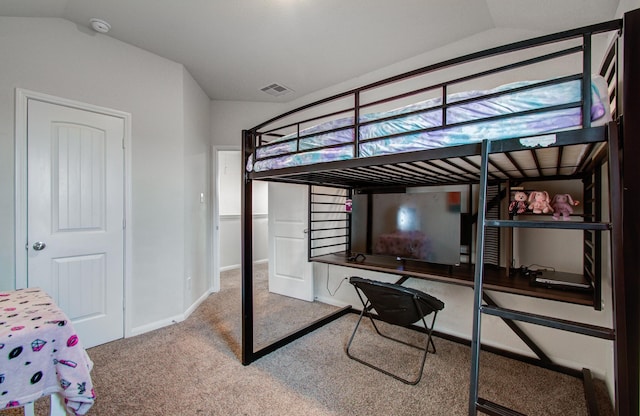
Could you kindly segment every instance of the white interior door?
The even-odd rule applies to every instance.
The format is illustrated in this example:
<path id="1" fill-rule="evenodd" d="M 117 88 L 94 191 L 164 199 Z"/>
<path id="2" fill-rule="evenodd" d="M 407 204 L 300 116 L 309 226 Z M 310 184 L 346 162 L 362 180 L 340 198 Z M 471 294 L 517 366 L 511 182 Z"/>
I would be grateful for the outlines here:
<path id="1" fill-rule="evenodd" d="M 313 282 L 312 263 L 307 261 L 308 251 L 307 227 L 308 223 L 308 187 L 303 185 L 297 185 L 274 183 L 269 183 L 268 192 L 268 206 L 269 272 L 269 291 L 288 296 L 308 301 L 313 301 Z"/>
<path id="2" fill-rule="evenodd" d="M 49 293 L 72 321 L 85 347 L 97 345 L 123 337 L 124 273 L 124 119 L 116 117 L 30 99 L 28 103 L 27 141 L 28 157 L 27 179 L 28 189 L 27 215 L 28 229 L 28 286 L 42 288 Z"/>

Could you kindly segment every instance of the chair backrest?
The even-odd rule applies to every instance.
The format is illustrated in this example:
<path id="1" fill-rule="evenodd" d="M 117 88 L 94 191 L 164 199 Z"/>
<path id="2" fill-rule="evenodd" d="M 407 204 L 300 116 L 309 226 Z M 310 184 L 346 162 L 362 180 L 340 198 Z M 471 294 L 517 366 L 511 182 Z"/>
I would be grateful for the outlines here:
<path id="1" fill-rule="evenodd" d="M 379 318 L 384 321 L 396 325 L 407 326 L 416 322 L 426 315 L 444 308 L 444 303 L 438 299 L 419 290 L 402 286 L 397 284 L 376 281 L 353 276 L 350 279 L 350 283 L 364 294 L 376 312 Z"/>

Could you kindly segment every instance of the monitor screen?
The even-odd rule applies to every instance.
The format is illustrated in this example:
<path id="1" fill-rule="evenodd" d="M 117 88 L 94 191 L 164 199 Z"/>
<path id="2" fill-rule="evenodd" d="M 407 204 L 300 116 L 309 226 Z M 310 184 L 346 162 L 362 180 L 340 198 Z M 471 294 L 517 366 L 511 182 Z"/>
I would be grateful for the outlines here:
<path id="1" fill-rule="evenodd" d="M 364 195 L 356 195 L 353 200 L 352 223 L 353 228 L 352 251 L 362 253 L 395 257 L 399 259 L 408 259 L 443 264 L 460 264 L 460 227 L 461 197 L 460 192 L 409 192 L 407 193 L 391 193 Z"/>

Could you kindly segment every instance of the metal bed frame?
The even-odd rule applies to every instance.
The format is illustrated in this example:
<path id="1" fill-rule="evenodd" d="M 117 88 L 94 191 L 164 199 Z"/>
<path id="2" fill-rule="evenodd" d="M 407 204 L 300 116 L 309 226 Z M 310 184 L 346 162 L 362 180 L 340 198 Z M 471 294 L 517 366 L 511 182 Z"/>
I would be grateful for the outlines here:
<path id="1" fill-rule="evenodd" d="M 470 278 L 452 283 L 464 284 L 474 289 L 474 305 L 469 415 L 480 411 L 488 414 L 509 415 L 520 413 L 478 397 L 478 382 L 481 316 L 485 314 L 499 316 L 513 328 L 516 320 L 612 340 L 614 347 L 615 387 L 615 409 L 617 415 L 637 415 L 639 411 L 639 322 L 632 317 L 639 317 L 640 225 L 637 216 L 640 175 L 637 165 L 640 160 L 640 101 L 636 93 L 640 90 L 640 9 L 627 13 L 622 19 L 519 42 L 471 54 L 402 74 L 309 104 L 283 114 L 243 132 L 242 255 L 242 363 L 246 365 L 302 336 L 352 311 L 350 307 L 343 308 L 258 350 L 254 350 L 253 328 L 252 181 L 259 180 L 335 187 L 350 192 L 393 187 L 468 184 L 479 187 L 475 264 L 484 264 L 485 228 L 559 228 L 584 230 L 585 272 L 595 285 L 591 300 L 546 298 L 588 304 L 599 310 L 601 296 L 599 270 L 602 231 L 610 235 L 614 319 L 613 328 L 603 328 L 500 308 L 482 289 L 496 289 L 486 278 L 485 267 L 475 267 Z M 517 138 L 366 158 L 358 157 L 358 134 L 354 135 L 354 159 L 285 168 L 262 172 L 245 172 L 244 167 L 256 148 L 267 144 L 271 138 L 282 136 L 282 130 L 297 131 L 300 140 L 301 126 L 320 119 L 349 113 L 354 115 L 353 130 L 358 132 L 360 109 L 439 88 L 445 98 L 450 84 L 497 73 L 575 53 L 582 53 L 582 73 L 568 77 L 582 80 L 584 98 L 573 106 L 581 106 L 583 114 L 589 114 L 592 34 L 620 33 L 624 30 L 623 48 L 615 41 L 609 50 L 601 71 L 611 86 L 619 87 L 619 93 L 613 96 L 614 121 L 605 126 L 591 127 L 589 117 L 583 117 L 582 129 L 555 133 L 555 143 L 545 148 L 525 148 Z M 589 194 L 592 201 L 585 209 L 585 222 L 549 223 L 534 221 L 495 220 L 486 218 L 486 189 L 491 184 L 515 184 L 530 180 L 559 180 L 577 178 L 584 180 L 585 199 Z M 554 43 L 578 39 L 579 45 L 490 69 L 443 83 L 436 83 L 394 96 L 361 103 L 361 96 L 374 89 L 462 64 Z M 599 199 L 601 176 L 599 172 L 606 163 L 609 171 L 610 220 L 603 223 Z M 305 117 L 303 112 L 345 100 L 351 101 L 353 106 Z M 407 270 L 405 277 L 420 277 L 452 282 L 445 274 Z M 564 163 L 563 152 L 581 150 L 584 155 L 578 164 Z M 592 388 L 590 372 L 586 369 L 577 375 L 584 379 L 587 394 Z M 539 357 L 542 364 L 553 369 L 560 369 L 544 355 Z M 339 246 L 349 252 L 349 236 Z M 384 267 L 361 265 L 372 270 L 385 271 Z M 618 63 L 621 58 L 623 72 L 619 79 Z M 447 103 L 443 98 L 442 112 L 446 114 Z M 596 412 L 594 403 L 589 401 L 589 410 Z M 309 252 L 310 260 L 323 261 Z"/>

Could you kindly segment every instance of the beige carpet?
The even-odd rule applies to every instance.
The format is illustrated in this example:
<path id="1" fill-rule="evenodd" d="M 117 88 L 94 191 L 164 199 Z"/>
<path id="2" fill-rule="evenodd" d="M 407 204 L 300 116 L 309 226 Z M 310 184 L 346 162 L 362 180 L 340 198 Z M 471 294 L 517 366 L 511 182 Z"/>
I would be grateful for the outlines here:
<path id="1" fill-rule="evenodd" d="M 344 349 L 358 316 L 350 314 L 262 358 L 248 367 L 240 364 L 240 315 L 239 272 L 226 272 L 223 277 L 221 292 L 210 296 L 186 321 L 163 329 L 89 349 L 89 353 L 95 364 L 92 375 L 98 398 L 89 415 L 417 415 L 466 415 L 467 409 L 470 352 L 468 347 L 436 338 L 437 354 L 429 354 L 422 381 L 416 386 L 408 386 L 352 360 L 345 355 Z M 481 360 L 481 396 L 529 415 L 587 415 L 581 380 L 483 352 Z M 256 294 L 256 320 L 261 326 L 255 337 L 263 342 L 281 336 L 303 321 L 316 319 L 332 307 L 296 301 L 264 292 L 262 283 L 257 283 L 262 293 Z M 372 336 L 367 324 L 354 342 L 354 351 L 406 375 L 410 373 L 417 357 L 400 355 L 401 351 L 378 336 Z M 601 415 L 612 414 L 602 383 L 597 383 Z M 36 401 L 36 415 L 47 415 L 48 398 Z M 407 329 L 401 335 L 414 338 L 420 335 Z M 5 410 L 0 415 L 20 414 Z"/>

